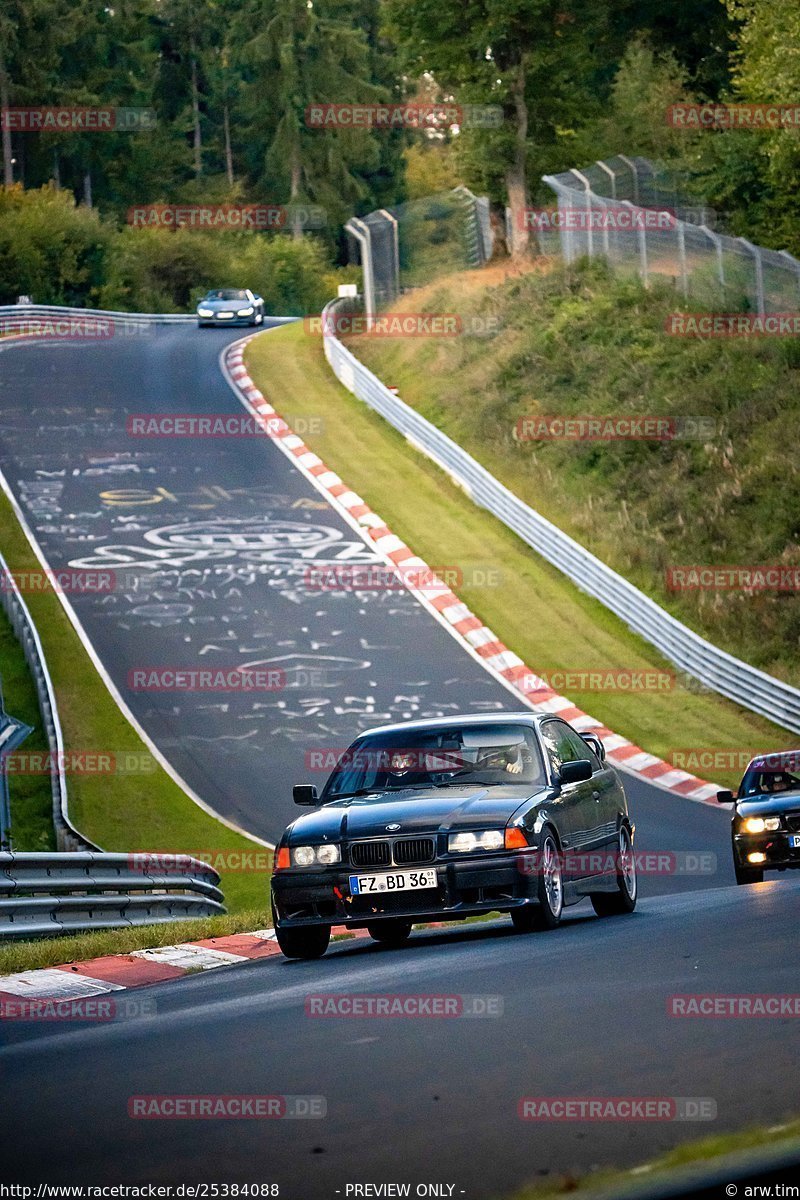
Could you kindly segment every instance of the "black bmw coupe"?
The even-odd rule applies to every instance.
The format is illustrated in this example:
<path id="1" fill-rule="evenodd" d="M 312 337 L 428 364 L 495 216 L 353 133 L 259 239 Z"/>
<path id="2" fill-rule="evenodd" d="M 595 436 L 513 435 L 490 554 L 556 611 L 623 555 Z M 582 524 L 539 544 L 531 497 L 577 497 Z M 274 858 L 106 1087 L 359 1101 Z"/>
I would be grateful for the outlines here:
<path id="1" fill-rule="evenodd" d="M 800 867 L 800 751 L 786 751 L 762 755 L 752 760 L 746 770 L 736 795 L 727 790 L 716 793 L 719 803 L 735 803 L 732 818 L 732 849 L 737 883 L 743 885 L 762 882 L 765 870 L 783 870 Z"/>
<path id="2" fill-rule="evenodd" d="M 273 914 L 278 945 L 288 958 L 315 958 L 325 953 L 333 924 L 364 929 L 379 943 L 399 944 L 409 937 L 413 924 L 433 920 L 453 920 L 493 911 L 509 912 L 517 930 L 551 929 L 559 924 L 564 907 L 588 897 L 599 916 L 628 913 L 636 907 L 637 885 L 633 849 L 634 830 L 620 778 L 606 762 L 602 742 L 591 734 L 582 735 L 555 715 L 528 712 L 438 719 L 383 727 L 363 733 L 340 758 L 319 795 L 313 784 L 295 785 L 294 802 L 312 810 L 289 825 L 276 849 L 272 888 Z"/>

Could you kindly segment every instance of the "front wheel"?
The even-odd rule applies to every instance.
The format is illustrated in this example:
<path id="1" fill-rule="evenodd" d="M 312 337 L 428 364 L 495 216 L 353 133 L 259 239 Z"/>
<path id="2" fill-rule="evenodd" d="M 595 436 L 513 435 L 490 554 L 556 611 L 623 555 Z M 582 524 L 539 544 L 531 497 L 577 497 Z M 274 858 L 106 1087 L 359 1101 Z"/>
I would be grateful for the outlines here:
<path id="1" fill-rule="evenodd" d="M 613 892 L 602 892 L 591 894 L 590 899 L 595 912 L 598 916 L 603 917 L 631 913 L 635 909 L 638 892 L 636 869 L 630 833 L 626 826 L 622 826 L 619 833 L 617 872 L 617 890 Z"/>
<path id="2" fill-rule="evenodd" d="M 388 946 L 398 946 L 403 944 L 410 936 L 412 929 L 412 921 L 400 919 L 392 919 L 373 923 L 367 925 L 367 930 L 371 938 L 381 944 Z"/>
<path id="3" fill-rule="evenodd" d="M 744 868 L 735 864 L 735 876 L 737 885 L 749 885 L 763 882 L 764 877 L 764 873 L 763 869 L 755 868 Z"/>
<path id="4" fill-rule="evenodd" d="M 277 927 L 275 931 L 278 945 L 284 956 L 290 959 L 301 959 L 305 960 L 316 959 L 324 955 L 330 942 L 331 926 L 313 926 L 306 928 L 294 928 L 290 929 Z"/>
<path id="5" fill-rule="evenodd" d="M 558 849 L 553 835 L 548 833 L 545 837 L 540 850 L 540 871 L 537 884 L 537 903 L 512 910 L 511 915 L 515 929 L 520 932 L 545 931 L 556 928 L 560 923 L 563 911 L 563 884 Z"/>

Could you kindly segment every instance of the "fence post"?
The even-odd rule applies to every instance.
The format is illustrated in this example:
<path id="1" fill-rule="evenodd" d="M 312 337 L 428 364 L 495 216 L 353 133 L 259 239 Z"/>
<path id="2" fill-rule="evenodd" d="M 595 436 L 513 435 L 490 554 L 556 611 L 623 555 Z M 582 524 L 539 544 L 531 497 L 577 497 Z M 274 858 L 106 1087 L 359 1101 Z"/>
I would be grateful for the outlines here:
<path id="1" fill-rule="evenodd" d="M 755 268 L 756 290 L 757 310 L 759 315 L 764 315 L 766 311 L 765 302 L 763 271 L 763 263 L 760 248 L 742 237 L 735 239 L 744 245 L 752 254 L 754 258 Z"/>
<path id="2" fill-rule="evenodd" d="M 633 190 L 633 198 L 634 204 L 638 205 L 639 201 L 638 170 L 632 159 L 620 153 L 617 157 L 628 166 L 632 174 Z"/>
<path id="3" fill-rule="evenodd" d="M 372 258 L 370 232 L 365 223 L 358 218 L 353 217 L 345 224 L 345 229 L 353 235 L 361 246 L 362 271 L 364 294 L 364 304 L 367 330 L 372 329 L 375 313 L 373 264 Z"/>
<path id="4" fill-rule="evenodd" d="M 383 208 L 377 211 L 390 223 L 392 231 L 392 237 L 393 257 L 392 266 L 393 284 L 392 288 L 393 294 L 392 298 L 393 300 L 400 295 L 400 273 L 399 250 L 399 229 L 398 222 L 395 215 Z"/>
<path id="5" fill-rule="evenodd" d="M 587 216 L 587 247 L 588 255 L 591 260 L 594 256 L 592 221 L 592 194 L 590 182 L 579 170 L 572 169 L 572 174 L 584 185 L 585 193 L 585 200 Z"/>
<path id="6" fill-rule="evenodd" d="M 721 237 L 704 224 L 699 227 L 711 240 L 715 246 L 718 268 L 718 275 L 721 286 L 725 286 L 725 278 L 723 252 Z"/>
<path id="7" fill-rule="evenodd" d="M 649 283 L 648 262 L 646 236 L 646 231 L 644 223 L 640 222 L 637 232 L 639 251 L 639 260 L 640 258 L 639 273 L 646 288 Z M 633 205 L 626 200 L 621 203 L 634 211 L 642 211 L 637 205 Z"/>
<path id="8" fill-rule="evenodd" d="M 789 252 L 784 249 L 778 252 L 780 256 L 787 260 L 790 269 L 793 271 L 798 288 L 800 291 L 800 262 Z"/>
<path id="9" fill-rule="evenodd" d="M 688 299 L 688 281 L 685 238 L 685 230 L 684 223 L 678 219 L 677 224 L 678 246 L 682 285 L 682 290 L 684 299 Z"/>

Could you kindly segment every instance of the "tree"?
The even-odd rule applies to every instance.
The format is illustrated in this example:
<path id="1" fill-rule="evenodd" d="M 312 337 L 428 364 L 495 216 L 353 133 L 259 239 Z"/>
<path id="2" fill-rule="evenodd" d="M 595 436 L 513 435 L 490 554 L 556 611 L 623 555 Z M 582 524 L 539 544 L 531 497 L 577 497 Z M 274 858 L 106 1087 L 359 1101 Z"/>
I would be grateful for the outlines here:
<path id="1" fill-rule="evenodd" d="M 495 178 L 501 177 L 512 220 L 512 254 L 517 257 L 527 254 L 529 237 L 524 213 L 529 201 L 531 170 L 548 165 L 561 128 L 585 117 L 596 108 L 592 86 L 602 54 L 606 24 L 606 10 L 588 0 L 386 0 L 388 27 L 401 43 L 409 70 L 417 77 L 427 71 L 460 102 L 502 106 L 504 120 L 500 130 L 465 130 L 464 139 L 472 144 L 473 156 L 494 165 Z"/>

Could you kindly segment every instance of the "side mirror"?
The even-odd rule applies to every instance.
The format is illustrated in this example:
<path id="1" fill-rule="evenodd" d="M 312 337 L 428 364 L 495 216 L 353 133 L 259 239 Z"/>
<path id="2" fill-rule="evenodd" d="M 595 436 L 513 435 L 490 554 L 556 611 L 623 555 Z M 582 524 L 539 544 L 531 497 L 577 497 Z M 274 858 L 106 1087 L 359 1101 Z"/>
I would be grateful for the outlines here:
<path id="1" fill-rule="evenodd" d="M 562 785 L 577 783 L 592 778 L 592 767 L 589 759 L 580 759 L 562 764 L 560 771 L 560 781 Z"/>
<path id="2" fill-rule="evenodd" d="M 605 762 L 606 754 L 604 745 L 601 739 L 596 735 L 588 733 L 580 736 L 595 753 L 601 762 Z"/>
<path id="3" fill-rule="evenodd" d="M 293 786 L 293 800 L 296 805 L 305 806 L 316 806 L 319 802 L 316 786 L 309 784 L 298 784 Z"/>
<path id="4" fill-rule="evenodd" d="M 732 804 L 736 802 L 736 798 L 731 790 L 719 790 L 716 797 L 718 803 L 727 803 Z"/>

